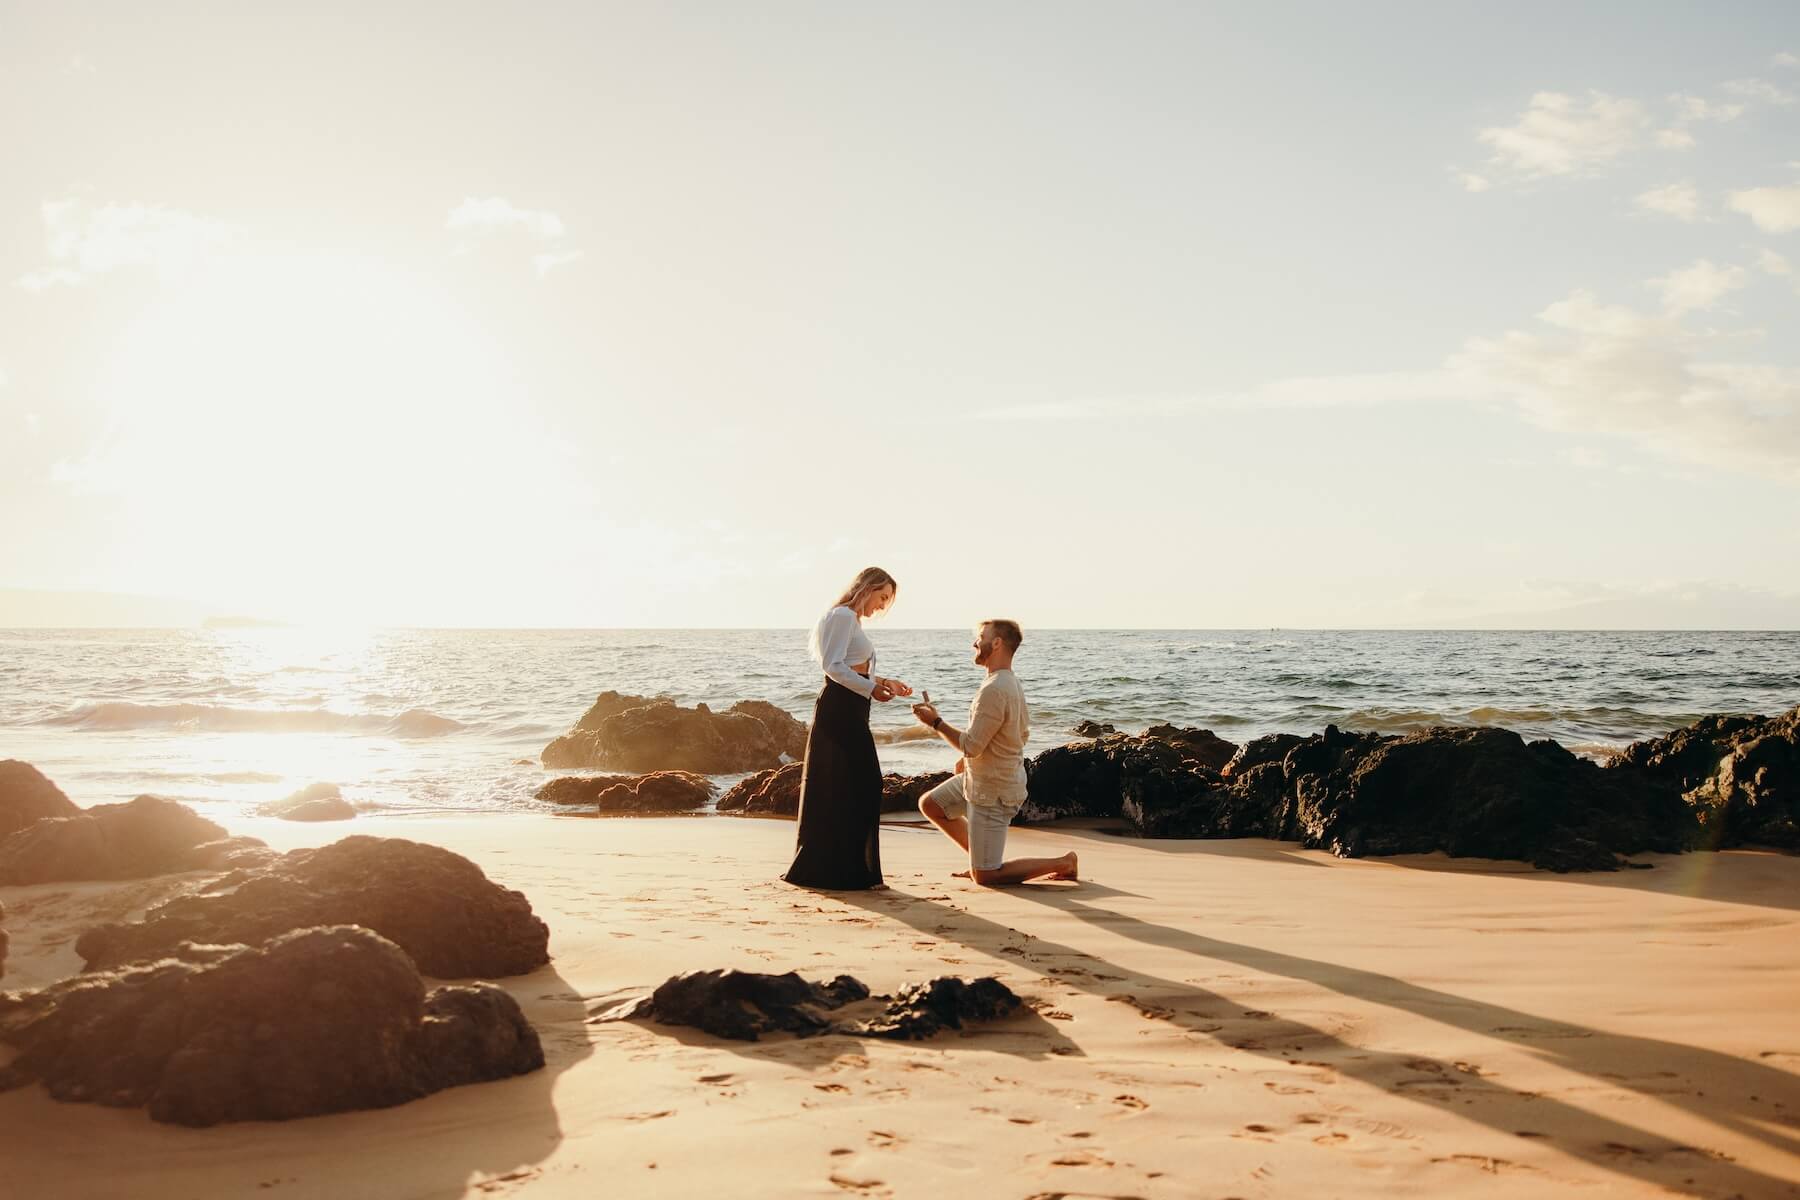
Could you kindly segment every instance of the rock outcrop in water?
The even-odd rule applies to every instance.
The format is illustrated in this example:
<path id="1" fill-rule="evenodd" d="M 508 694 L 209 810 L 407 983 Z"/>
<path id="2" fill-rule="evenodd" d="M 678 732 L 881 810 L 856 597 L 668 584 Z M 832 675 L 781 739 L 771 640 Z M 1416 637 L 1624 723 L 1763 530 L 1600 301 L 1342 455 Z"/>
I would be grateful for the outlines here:
<path id="1" fill-rule="evenodd" d="M 19 760 L 0 760 L 0 840 L 45 818 L 62 818 L 79 816 L 82 810 L 67 798 L 63 792 L 32 765 Z"/>
<path id="2" fill-rule="evenodd" d="M 797 762 L 759 772 L 741 781 L 726 791 L 717 805 L 719 811 L 756 815 L 772 815 L 792 817 L 797 815 L 804 764 Z"/>
<path id="3" fill-rule="evenodd" d="M 306 786 L 284 798 L 261 806 L 258 814 L 294 821 L 311 822 L 353 819 L 357 814 L 354 807 L 344 799 L 338 785 L 326 782 L 317 782 Z"/>
<path id="4" fill-rule="evenodd" d="M 1663 737 L 1637 742 L 1626 748 L 1613 769 L 1635 769 L 1679 792 L 1693 809 L 1701 828 L 1701 844 L 1709 847 L 1764 846 L 1800 852 L 1800 706 L 1778 716 L 1709 716 Z"/>
<path id="5" fill-rule="evenodd" d="M 71 816 L 42 818 L 0 840 L 0 885 L 20 885 L 79 880 L 123 880 L 224 865 L 235 857 L 240 864 L 267 849 L 255 839 L 228 838 L 225 830 L 176 801 L 153 796 L 142 796 L 123 804 L 99 805 Z"/>
<path id="6" fill-rule="evenodd" d="M 570 732 L 550 743 L 542 753 L 542 765 L 633 772 L 683 770 L 707 774 L 724 774 L 767 769 L 780 765 L 784 756 L 796 759 L 804 755 L 806 727 L 783 710 L 764 701 L 742 701 L 720 714 L 703 704 L 685 709 L 666 697 L 648 698 L 604 692 Z"/>
<path id="7" fill-rule="evenodd" d="M 1629 763 L 1603 768 L 1548 741 L 1528 743 L 1510 731 L 1493 728 L 1436 728 L 1405 736 L 1348 733 L 1333 727 L 1311 737 L 1272 735 L 1238 748 L 1191 730 L 1174 739 L 1160 726 L 1140 736 L 1114 735 L 1044 751 L 1033 760 L 1023 822 L 1075 817 L 1120 817 L 1140 837 L 1260 837 L 1293 841 L 1352 857 L 1443 851 L 1451 855 L 1525 860 L 1552 870 L 1611 869 L 1623 854 L 1681 851 L 1694 843 L 1698 822 L 1675 788 Z"/>
<path id="8" fill-rule="evenodd" d="M 399 945 L 426 975 L 445 979 L 523 975 L 548 962 L 548 929 L 521 893 L 494 884 L 474 862 L 441 848 L 401 839 L 358 835 L 320 848 L 291 851 L 263 870 L 233 873 L 205 893 L 179 897 L 150 909 L 141 922 L 96 926 L 81 935 L 75 946 L 90 971 L 173 953 L 181 943 L 257 945 L 292 930 L 329 925 L 362 925 Z"/>
<path id="9" fill-rule="evenodd" d="M 826 1015 L 871 997 L 868 987 L 852 977 L 840 975 L 828 983 L 811 983 L 794 972 L 778 975 L 732 970 L 694 971 L 668 979 L 647 998 L 617 1014 L 614 1018 L 655 1020 L 659 1023 L 696 1027 L 717 1037 L 754 1041 L 767 1032 L 792 1032 L 804 1037 L 829 1032 L 902 1040 L 919 1040 L 971 1022 L 999 1019 L 1018 1011 L 1021 1000 L 993 976 L 970 981 L 945 976 L 904 990 L 878 1013 L 864 1020 L 836 1021 Z"/>
<path id="10" fill-rule="evenodd" d="M 55 1099 L 147 1108 L 154 1120 L 197 1127 L 244 1120 L 275 1120 L 401 1104 L 445 1088 L 528 1073 L 545 1065 L 540 1041 L 511 995 L 492 985 L 438 987 L 427 994 L 412 961 L 397 946 L 365 928 L 327 926 L 288 933 L 259 948 L 237 945 L 182 945 L 160 961 L 67 979 L 38 991 L 0 993 L 0 1038 L 18 1053 L 0 1072 L 0 1091 L 41 1081 Z"/>
<path id="11" fill-rule="evenodd" d="M 716 793 L 716 786 L 704 776 L 684 771 L 662 771 L 638 775 L 614 775 L 558 778 L 547 782 L 534 795 L 538 799 L 565 806 L 594 806 L 600 813 L 657 813 L 692 811 L 704 807 Z"/>
<path id="12" fill-rule="evenodd" d="M 761 772 L 737 783 L 722 796 L 718 805 L 719 812 L 794 817 L 798 814 L 803 763 L 790 763 L 774 769 Z M 916 811 L 920 796 L 950 776 L 948 771 L 908 776 L 891 772 L 884 775 L 881 811 L 887 813 Z"/>

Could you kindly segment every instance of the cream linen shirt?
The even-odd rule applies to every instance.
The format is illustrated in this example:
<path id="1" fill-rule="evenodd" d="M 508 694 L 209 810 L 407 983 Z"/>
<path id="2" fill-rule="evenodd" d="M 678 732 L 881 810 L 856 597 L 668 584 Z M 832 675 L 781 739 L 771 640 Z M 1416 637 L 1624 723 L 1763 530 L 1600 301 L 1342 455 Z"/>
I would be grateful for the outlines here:
<path id="1" fill-rule="evenodd" d="M 1022 753 L 1029 736 L 1029 711 L 1019 682 L 1011 669 L 1003 669 L 990 673 L 971 702 L 969 724 L 960 739 L 965 760 L 966 798 L 970 804 L 1013 807 L 1024 803 L 1027 779 Z"/>

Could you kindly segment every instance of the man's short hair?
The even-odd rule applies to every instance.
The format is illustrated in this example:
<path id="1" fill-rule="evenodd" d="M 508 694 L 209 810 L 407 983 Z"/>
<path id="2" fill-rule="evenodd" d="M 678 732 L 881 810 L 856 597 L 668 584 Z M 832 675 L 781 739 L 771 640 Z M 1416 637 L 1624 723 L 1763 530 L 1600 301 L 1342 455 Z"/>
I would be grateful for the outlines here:
<path id="1" fill-rule="evenodd" d="M 1020 625 L 1015 621 L 1004 619 L 991 619 L 983 621 L 983 625 L 992 629 L 994 634 L 1007 644 L 1010 650 L 1016 652 L 1022 643 L 1023 637 Z"/>

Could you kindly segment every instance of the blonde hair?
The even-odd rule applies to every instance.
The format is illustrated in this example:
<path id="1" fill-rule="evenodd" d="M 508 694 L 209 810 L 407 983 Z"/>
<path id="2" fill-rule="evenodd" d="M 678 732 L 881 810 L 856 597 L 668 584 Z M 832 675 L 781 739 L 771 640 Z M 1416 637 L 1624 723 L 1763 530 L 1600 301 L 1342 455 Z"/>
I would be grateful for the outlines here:
<path id="1" fill-rule="evenodd" d="M 837 601 L 836 605 L 849 607 L 858 612 L 860 604 L 872 593 L 885 586 L 892 586 L 897 596 L 897 581 L 886 571 L 878 567 L 867 567 L 858 573 Z"/>

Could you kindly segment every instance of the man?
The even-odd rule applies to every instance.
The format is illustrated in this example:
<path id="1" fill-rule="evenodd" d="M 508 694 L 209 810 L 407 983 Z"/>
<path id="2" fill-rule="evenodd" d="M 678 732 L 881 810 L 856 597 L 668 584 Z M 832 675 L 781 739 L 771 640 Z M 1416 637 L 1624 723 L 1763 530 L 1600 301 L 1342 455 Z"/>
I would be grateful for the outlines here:
<path id="1" fill-rule="evenodd" d="M 1026 798 L 1026 774 L 1021 753 L 1029 735 L 1029 711 L 1011 664 L 1023 638 L 1018 623 L 1007 620 L 988 620 L 979 627 L 973 645 L 975 664 L 986 667 L 987 676 L 971 705 L 969 725 L 962 731 L 945 722 L 934 706 L 924 702 L 913 707 L 915 716 L 961 753 L 951 778 L 925 794 L 919 803 L 922 814 L 970 855 L 970 879 L 982 886 L 1010 885 L 1040 878 L 1075 880 L 1079 862 L 1074 852 L 1055 858 L 1003 860 L 1007 826 Z"/>

